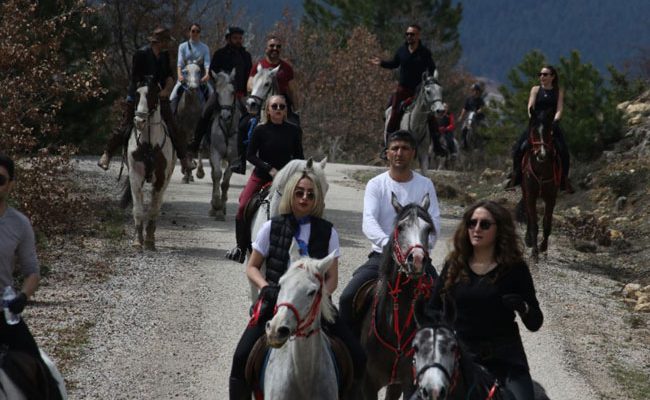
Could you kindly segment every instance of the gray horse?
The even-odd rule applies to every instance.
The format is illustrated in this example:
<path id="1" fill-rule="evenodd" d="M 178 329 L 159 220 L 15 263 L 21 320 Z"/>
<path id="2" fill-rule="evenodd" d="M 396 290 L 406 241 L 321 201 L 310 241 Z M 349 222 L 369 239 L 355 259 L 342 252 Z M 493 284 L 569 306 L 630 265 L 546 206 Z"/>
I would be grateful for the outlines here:
<path id="1" fill-rule="evenodd" d="M 176 115 L 176 120 L 180 135 L 184 136 L 188 142 L 193 140 L 195 127 L 200 117 L 203 103 L 201 89 L 201 67 L 203 64 L 203 58 L 186 63 L 188 64 L 182 69 L 185 77 L 183 85 L 183 91 L 179 100 Z M 188 183 L 193 180 L 192 171 L 183 171 L 182 183 Z"/>

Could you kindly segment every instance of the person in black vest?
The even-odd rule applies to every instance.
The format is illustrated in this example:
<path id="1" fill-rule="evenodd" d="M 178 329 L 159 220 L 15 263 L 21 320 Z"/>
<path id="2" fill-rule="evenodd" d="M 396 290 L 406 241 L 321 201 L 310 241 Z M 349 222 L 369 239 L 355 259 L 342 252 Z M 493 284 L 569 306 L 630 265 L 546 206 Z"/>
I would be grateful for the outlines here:
<path id="1" fill-rule="evenodd" d="M 98 162 L 98 166 L 105 170 L 108 170 L 111 157 L 114 152 L 127 141 L 131 133 L 136 105 L 136 91 L 139 85 L 143 84 L 148 76 L 152 76 L 158 84 L 162 90 L 159 92 L 161 116 L 165 123 L 181 164 L 183 170 L 193 169 L 195 166 L 186 152 L 186 141 L 184 137 L 178 134 L 178 130 L 172 112 L 169 98 L 175 82 L 171 66 L 168 49 L 172 38 L 168 29 L 160 27 L 154 30 L 148 39 L 150 43 L 135 52 L 132 61 L 132 68 L 127 98 L 123 105 L 123 116 L 119 126 L 114 129 L 103 154 Z"/>
<path id="2" fill-rule="evenodd" d="M 459 116 L 458 120 L 461 125 L 466 115 L 470 112 L 475 112 L 476 124 L 481 124 L 485 118 L 485 114 L 481 111 L 485 106 L 485 102 L 482 94 L 483 90 L 479 83 L 475 83 L 470 86 L 471 94 L 465 101 L 464 106 Z M 467 149 L 468 145 L 467 140 L 467 128 L 463 127 L 461 134 L 461 145 L 463 149 Z"/>
<path id="3" fill-rule="evenodd" d="M 235 350 L 230 377 L 229 390 L 231 400 L 251 399 L 251 390 L 245 382 L 245 367 L 249 354 L 255 343 L 265 332 L 265 325 L 272 317 L 279 290 L 278 282 L 289 266 L 289 250 L 293 239 L 299 244 L 301 254 L 313 258 L 323 258 L 334 252 L 336 259 L 326 274 L 324 287 L 329 295 L 336 290 L 338 283 L 338 259 L 340 255 L 338 234 L 331 223 L 321 218 L 325 207 L 323 190 L 317 177 L 311 172 L 305 171 L 295 173 L 286 184 L 279 208 L 279 215 L 264 223 L 252 245 L 253 249 L 246 271 L 249 280 L 260 289 L 259 295 L 256 305 L 260 305 L 259 312 L 253 315 Z M 353 337 L 347 326 L 341 323 L 338 316 L 333 324 L 326 324 L 325 330 L 338 337 L 347 345 L 353 360 L 356 380 L 361 377 L 365 366 L 365 356 L 357 339 Z M 262 275 L 260 268 L 266 262 L 266 276 Z"/>

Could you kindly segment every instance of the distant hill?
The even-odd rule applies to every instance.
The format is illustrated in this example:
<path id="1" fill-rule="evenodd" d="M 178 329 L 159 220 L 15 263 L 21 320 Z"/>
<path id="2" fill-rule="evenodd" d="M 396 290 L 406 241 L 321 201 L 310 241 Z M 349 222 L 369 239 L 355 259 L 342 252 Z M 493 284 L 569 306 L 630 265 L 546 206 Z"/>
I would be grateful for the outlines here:
<path id="1" fill-rule="evenodd" d="M 463 4 L 463 19 L 460 26 L 461 42 L 463 49 L 462 63 L 471 73 L 505 83 L 507 72 L 519 63 L 524 55 L 533 49 L 538 49 L 546 55 L 551 63 L 556 63 L 560 56 L 568 56 L 573 49 L 579 50 L 583 62 L 590 62 L 603 72 L 609 63 L 621 69 L 625 62 L 637 57 L 639 48 L 650 52 L 650 0 L 471 0 L 457 1 Z M 287 6 L 296 18 L 303 16 L 302 0 L 235 0 L 232 5 L 245 8 L 247 12 L 265 25 L 270 26 L 282 16 L 282 10 Z"/>

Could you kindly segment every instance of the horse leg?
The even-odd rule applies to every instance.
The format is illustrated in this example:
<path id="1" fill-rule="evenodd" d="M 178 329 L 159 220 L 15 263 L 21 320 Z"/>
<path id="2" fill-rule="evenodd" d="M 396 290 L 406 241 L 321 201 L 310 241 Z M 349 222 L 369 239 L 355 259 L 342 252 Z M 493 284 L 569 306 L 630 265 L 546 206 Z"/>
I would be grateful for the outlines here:
<path id="1" fill-rule="evenodd" d="M 392 384 L 388 386 L 387 385 L 385 399 L 388 400 L 397 400 L 401 397 L 402 393 L 402 386 L 398 384 Z M 405 396 L 404 399 L 409 399 L 409 397 Z"/>
<path id="2" fill-rule="evenodd" d="M 539 251 L 538 249 L 537 238 L 539 229 L 537 220 L 536 199 L 532 199 L 528 201 L 527 207 L 528 221 L 526 240 L 526 244 L 533 249 L 531 253 L 534 260 L 537 261 Z"/>
<path id="3" fill-rule="evenodd" d="M 212 192 L 211 207 L 209 215 L 220 221 L 226 220 L 224 214 L 222 211 L 223 205 L 221 202 L 220 183 L 223 175 L 221 164 L 221 158 L 218 150 L 215 144 L 211 144 L 210 161 L 212 169 L 211 174 L 213 187 Z"/>
<path id="4" fill-rule="evenodd" d="M 552 230 L 552 226 L 553 214 L 555 203 L 555 198 L 550 196 L 545 201 L 545 206 L 543 224 L 543 239 L 540 245 L 540 252 L 546 252 L 548 248 L 548 239 L 550 235 Z"/>
<path id="5" fill-rule="evenodd" d="M 221 197 L 222 211 L 225 217 L 226 211 L 227 197 L 227 193 L 229 189 L 229 183 L 233 172 L 231 171 L 229 162 L 222 177 L 221 186 Z"/>
<path id="6" fill-rule="evenodd" d="M 155 237 L 156 223 L 155 219 L 149 219 L 146 226 L 146 234 L 144 242 L 144 248 L 147 250 L 156 251 L 155 242 Z"/>
<path id="7" fill-rule="evenodd" d="M 198 179 L 202 179 L 205 177 L 205 173 L 202 161 L 202 156 L 204 143 L 205 139 L 202 139 L 199 145 L 199 148 L 197 152 L 197 165 L 196 176 Z"/>
<path id="8" fill-rule="evenodd" d="M 132 245 L 138 249 L 142 249 L 144 239 L 143 236 L 143 221 L 144 215 L 143 204 L 144 198 L 141 184 L 138 184 L 139 179 L 131 177 L 130 181 L 133 204 L 133 214 L 135 229 L 135 236 Z"/>

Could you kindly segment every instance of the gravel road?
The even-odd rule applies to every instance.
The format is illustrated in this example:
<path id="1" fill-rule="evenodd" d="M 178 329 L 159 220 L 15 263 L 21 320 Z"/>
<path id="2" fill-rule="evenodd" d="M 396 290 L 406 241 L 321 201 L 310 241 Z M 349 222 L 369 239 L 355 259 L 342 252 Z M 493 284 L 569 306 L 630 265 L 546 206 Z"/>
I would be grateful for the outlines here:
<path id="1" fill-rule="evenodd" d="M 67 378 L 76 384 L 70 391 L 70 399 L 227 399 L 227 385 L 231 359 L 237 341 L 247 322 L 248 289 L 243 266 L 225 259 L 225 253 L 234 243 L 234 216 L 237 198 L 246 180 L 240 175 L 233 176 L 226 222 L 218 222 L 208 217 L 210 184 L 209 179 L 183 185 L 177 168 L 168 189 L 157 231 L 157 252 L 136 253 L 130 249 L 115 255 L 116 273 L 96 294 L 104 315 L 91 331 L 91 336 L 83 357 Z M 539 333 L 522 332 L 534 379 L 542 385 L 551 399 L 592 399 L 596 397 L 583 378 L 570 368 L 570 353 L 565 350 L 560 332 L 549 331 L 549 326 L 561 326 L 551 311 L 544 307 L 544 293 L 538 293 L 547 322 Z M 363 189 L 346 175 L 351 170 L 370 167 L 329 164 L 326 169 L 330 187 L 327 197 L 326 218 L 333 222 L 340 234 L 342 251 L 339 294 L 355 267 L 363 262 L 370 247 L 361 230 Z M 458 210 L 442 203 L 443 240 L 439 240 L 433 255 L 434 265 L 439 267 L 447 249 L 449 236 L 457 223 Z M 97 169 L 91 162 L 83 162 L 80 168 Z M 536 279 L 544 279 L 543 267 L 536 271 Z M 108 173 L 118 175 L 117 162 Z"/>

